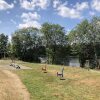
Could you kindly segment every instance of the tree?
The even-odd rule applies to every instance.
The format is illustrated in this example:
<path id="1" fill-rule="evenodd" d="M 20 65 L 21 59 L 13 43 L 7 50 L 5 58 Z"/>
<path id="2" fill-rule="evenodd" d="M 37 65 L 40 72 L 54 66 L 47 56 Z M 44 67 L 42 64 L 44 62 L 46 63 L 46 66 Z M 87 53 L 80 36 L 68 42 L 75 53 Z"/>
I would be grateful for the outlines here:
<path id="1" fill-rule="evenodd" d="M 87 58 L 87 48 L 86 48 L 89 41 L 87 36 L 89 32 L 88 29 L 89 31 L 90 25 L 88 21 L 88 20 L 85 20 L 83 21 L 75 27 L 75 29 L 71 31 L 68 37 L 69 37 L 70 44 L 72 45 L 72 49 L 74 45 L 74 48 L 75 46 L 74 51 L 76 51 L 76 54 L 78 54 L 80 61 L 80 66 L 83 67 L 84 67 L 86 58 Z"/>
<path id="2" fill-rule="evenodd" d="M 64 28 L 57 24 L 44 23 L 42 26 L 41 32 L 43 33 L 44 43 L 44 44 L 46 48 L 46 52 L 48 59 L 48 63 L 54 63 L 52 64 L 56 63 L 57 65 L 57 62 L 61 63 L 61 61 L 56 61 L 62 58 L 66 58 L 67 54 L 68 56 L 67 49 L 68 51 L 69 52 L 67 44 L 67 41 Z"/>
<path id="3" fill-rule="evenodd" d="M 99 43 L 100 35 L 100 17 L 94 17 L 91 22 L 91 27 L 90 31 L 91 39 L 91 43 L 93 43 L 94 53 L 94 60 L 96 64 L 95 63 L 96 67 L 97 67 L 97 65 L 100 69 L 100 65 L 98 66 L 98 57 L 96 48 L 96 44 Z"/>
<path id="4" fill-rule="evenodd" d="M 5 35 L 3 34 L 4 33 L 0 34 L 0 56 L 1 58 L 4 57 L 4 59 L 7 53 L 7 49 L 8 37 L 9 36 Z"/>
<path id="5" fill-rule="evenodd" d="M 35 61 L 35 62 L 39 61 L 38 57 L 41 55 L 45 55 L 45 49 L 42 45 L 42 39 L 40 33 L 41 32 L 37 29 L 35 28 L 31 28 L 31 27 L 29 28 L 21 29 L 15 32 L 12 37 L 13 50 L 15 54 L 15 56 L 22 60 L 29 61 Z"/>
<path id="6" fill-rule="evenodd" d="M 70 43 L 75 44 L 76 44 L 78 48 L 77 49 L 78 52 L 80 57 L 78 58 L 80 58 L 81 66 L 84 67 L 85 61 L 85 60 L 89 59 L 91 63 L 91 59 L 93 63 L 94 66 L 90 68 L 95 68 L 97 64 L 94 64 L 96 61 L 97 63 L 97 58 L 98 54 L 97 56 L 96 43 L 98 43 L 100 38 L 99 32 L 100 34 L 100 18 L 94 17 L 91 22 L 88 22 L 88 20 L 85 20 L 83 21 L 75 27 L 75 29 L 71 31 L 71 34 L 70 32 L 69 37 Z"/>

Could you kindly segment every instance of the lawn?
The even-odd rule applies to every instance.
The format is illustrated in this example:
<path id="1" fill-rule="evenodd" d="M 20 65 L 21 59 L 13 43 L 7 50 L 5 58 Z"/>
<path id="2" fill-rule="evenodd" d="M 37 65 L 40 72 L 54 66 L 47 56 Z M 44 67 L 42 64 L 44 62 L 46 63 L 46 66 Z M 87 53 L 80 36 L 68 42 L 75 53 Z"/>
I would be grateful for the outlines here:
<path id="1" fill-rule="evenodd" d="M 23 70 L 13 71 L 18 74 L 22 81 L 26 86 L 31 95 L 31 100 L 100 100 L 100 72 L 96 71 L 92 71 L 92 70 L 89 71 L 85 69 L 70 67 L 65 66 L 64 69 L 64 76 L 65 80 L 60 80 L 56 75 L 57 71 L 60 72 L 62 68 L 62 66 L 52 65 L 48 65 L 48 71 L 47 73 L 43 73 L 43 71 L 41 69 L 42 65 L 43 67 L 44 65 L 32 63 L 30 63 L 18 61 L 17 63 L 19 63 L 25 66 L 31 67 L 33 69 L 31 70 Z"/>

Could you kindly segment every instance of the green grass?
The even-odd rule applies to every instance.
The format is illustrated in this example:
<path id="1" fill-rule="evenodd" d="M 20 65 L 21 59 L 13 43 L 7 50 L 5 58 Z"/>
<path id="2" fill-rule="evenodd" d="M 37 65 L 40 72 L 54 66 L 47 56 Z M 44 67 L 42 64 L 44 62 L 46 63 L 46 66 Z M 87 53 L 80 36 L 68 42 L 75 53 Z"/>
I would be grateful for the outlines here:
<path id="1" fill-rule="evenodd" d="M 20 62 L 16 62 L 21 64 L 32 68 L 32 70 L 19 70 L 14 72 L 17 73 L 21 79 L 22 81 L 26 86 L 31 95 L 31 100 L 100 100 L 100 73 L 95 71 L 87 71 L 89 70 L 79 68 L 65 67 L 64 72 L 64 76 L 65 80 L 61 80 L 57 77 L 56 76 L 56 72 L 61 70 L 62 66 L 52 65 L 48 65 L 48 73 L 43 73 L 40 67 L 44 65 L 38 64 L 29 63 L 18 61 Z"/>

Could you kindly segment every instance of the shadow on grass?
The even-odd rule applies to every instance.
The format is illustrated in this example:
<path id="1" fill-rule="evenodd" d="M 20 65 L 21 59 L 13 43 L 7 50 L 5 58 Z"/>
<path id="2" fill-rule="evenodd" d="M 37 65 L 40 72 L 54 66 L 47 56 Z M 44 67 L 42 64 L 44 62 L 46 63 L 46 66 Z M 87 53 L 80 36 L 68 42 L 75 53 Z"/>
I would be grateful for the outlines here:
<path id="1" fill-rule="evenodd" d="M 64 78 L 60 78 L 60 80 L 67 80 Z"/>

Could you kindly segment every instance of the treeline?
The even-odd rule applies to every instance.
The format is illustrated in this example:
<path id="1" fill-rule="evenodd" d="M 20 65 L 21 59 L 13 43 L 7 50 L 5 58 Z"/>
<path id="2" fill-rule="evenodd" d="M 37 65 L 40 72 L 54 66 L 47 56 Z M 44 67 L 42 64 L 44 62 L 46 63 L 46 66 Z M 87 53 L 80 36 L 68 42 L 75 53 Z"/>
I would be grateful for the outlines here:
<path id="1" fill-rule="evenodd" d="M 100 55 L 100 49 L 99 51 L 100 45 L 99 41 L 100 37 L 100 17 L 94 17 L 91 21 L 85 20 L 83 21 L 74 28 L 70 33 L 66 35 L 67 32 L 65 31 L 64 27 L 61 26 L 57 24 L 44 23 L 41 28 L 42 29 L 32 28 L 33 27 L 28 28 L 20 29 L 16 31 L 12 34 L 12 39 L 10 43 L 8 40 L 8 36 L 7 36 L 3 34 L 0 35 L 0 58 L 5 57 L 15 57 L 21 60 L 28 61 L 40 62 L 39 57 L 47 57 L 48 59 L 48 63 L 55 64 L 62 64 L 68 60 L 70 56 L 75 56 L 79 57 L 81 67 L 84 67 L 87 59 L 90 63 L 91 64 L 91 68 L 99 67 L 99 64 L 98 59 Z"/>
<path id="2" fill-rule="evenodd" d="M 7 48 L 8 47 L 6 52 L 4 52 L 12 58 L 12 59 L 17 58 L 24 61 L 29 61 L 40 62 L 39 56 L 40 57 L 47 57 L 48 61 L 48 63 L 53 64 L 62 64 L 63 60 L 69 59 L 68 58 L 68 57 L 70 53 L 70 47 L 68 43 L 68 39 L 65 34 L 66 33 L 63 26 L 62 28 L 60 25 L 56 24 L 45 23 L 43 24 L 41 29 L 33 28 L 32 27 L 28 28 L 20 29 L 16 31 L 12 34 L 12 38 L 11 43 L 6 44 Z"/>

